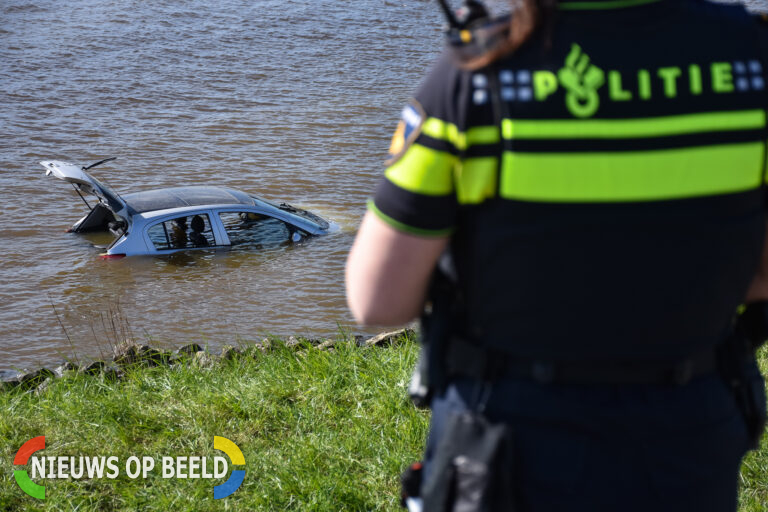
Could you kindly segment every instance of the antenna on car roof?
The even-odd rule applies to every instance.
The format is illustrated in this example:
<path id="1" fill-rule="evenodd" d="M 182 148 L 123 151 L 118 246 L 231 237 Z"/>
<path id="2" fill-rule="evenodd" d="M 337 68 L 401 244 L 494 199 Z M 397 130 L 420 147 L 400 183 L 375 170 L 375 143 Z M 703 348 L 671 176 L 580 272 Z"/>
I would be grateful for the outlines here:
<path id="1" fill-rule="evenodd" d="M 116 160 L 117 157 L 110 157 L 105 159 L 104 159 L 97 162 L 86 167 L 86 166 L 82 167 L 82 170 L 85 171 L 110 161 Z"/>

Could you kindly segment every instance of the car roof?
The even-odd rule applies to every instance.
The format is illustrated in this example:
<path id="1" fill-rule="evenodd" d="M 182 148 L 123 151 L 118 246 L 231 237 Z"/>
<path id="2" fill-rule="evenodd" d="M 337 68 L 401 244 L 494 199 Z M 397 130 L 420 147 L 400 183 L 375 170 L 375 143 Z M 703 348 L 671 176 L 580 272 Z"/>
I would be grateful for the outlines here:
<path id="1" fill-rule="evenodd" d="M 189 186 L 185 187 L 164 188 L 120 195 L 133 213 L 143 213 L 180 207 L 214 205 L 231 204 L 254 205 L 254 199 L 247 194 L 237 190 L 223 187 L 201 186 Z"/>

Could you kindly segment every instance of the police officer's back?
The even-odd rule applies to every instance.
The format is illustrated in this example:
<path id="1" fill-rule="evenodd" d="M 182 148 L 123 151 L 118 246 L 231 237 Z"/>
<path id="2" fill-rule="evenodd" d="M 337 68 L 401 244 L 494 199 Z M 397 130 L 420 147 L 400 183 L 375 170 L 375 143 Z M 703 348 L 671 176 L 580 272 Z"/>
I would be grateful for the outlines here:
<path id="1" fill-rule="evenodd" d="M 453 288 L 446 296 L 429 298 L 445 317 L 429 319 L 437 339 L 429 339 L 437 385 L 425 472 L 428 480 L 443 471 L 439 445 L 456 411 L 481 411 L 484 419 L 511 427 L 513 486 L 517 505 L 534 510 L 733 510 L 738 466 L 756 428 L 744 421 L 744 409 L 764 404 L 762 383 L 748 349 L 727 349 L 738 304 L 768 298 L 766 294 L 746 294 L 760 268 L 765 229 L 766 75 L 764 28 L 740 7 L 710 4 L 696 0 L 563 1 L 515 50 L 488 64 L 465 54 L 477 40 L 494 42 L 500 24 L 481 20 L 453 31 L 455 51 L 447 50 L 403 113 L 391 147 L 392 157 L 349 259 L 348 276 L 349 303 L 359 319 L 377 324 L 407 321 L 420 310 L 436 260 Z M 754 388 L 742 374 L 741 396 L 723 383 L 725 367 L 751 369 Z"/>

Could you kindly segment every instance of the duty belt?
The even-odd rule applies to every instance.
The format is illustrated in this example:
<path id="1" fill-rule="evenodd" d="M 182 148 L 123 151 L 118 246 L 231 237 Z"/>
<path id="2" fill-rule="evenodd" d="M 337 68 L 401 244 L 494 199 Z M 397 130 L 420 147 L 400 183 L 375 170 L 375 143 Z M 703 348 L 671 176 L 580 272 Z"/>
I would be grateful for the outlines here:
<path id="1" fill-rule="evenodd" d="M 679 361 L 653 362 L 614 361 L 588 362 L 552 362 L 515 357 L 500 351 L 473 344 L 458 338 L 452 338 L 448 344 L 445 355 L 445 368 L 448 377 L 468 377 L 480 380 L 494 380 L 500 378 L 515 378 L 528 379 L 541 383 L 586 384 L 651 384 L 684 385 L 695 377 L 707 374 L 714 374 L 717 369 L 716 351 L 714 347 Z"/>

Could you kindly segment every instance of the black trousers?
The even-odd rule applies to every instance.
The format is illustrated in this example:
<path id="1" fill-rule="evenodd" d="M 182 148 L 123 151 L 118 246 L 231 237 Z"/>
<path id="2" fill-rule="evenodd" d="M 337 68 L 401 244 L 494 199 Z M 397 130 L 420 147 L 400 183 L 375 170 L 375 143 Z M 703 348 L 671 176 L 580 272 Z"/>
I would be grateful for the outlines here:
<path id="1" fill-rule="evenodd" d="M 491 420 L 506 422 L 512 426 L 514 442 L 513 483 L 519 510 L 526 511 L 610 512 L 649 511 L 657 512 L 686 510 L 721 512 L 736 511 L 739 466 L 748 446 L 745 424 L 731 396 L 718 375 L 700 377 L 683 386 L 641 385 L 561 385 L 509 379 L 496 382 L 487 396 L 486 416 Z M 432 402 L 432 420 L 425 458 L 425 479 L 431 470 L 430 462 L 449 414 L 473 408 L 484 390 L 475 380 L 458 379 Z"/>

